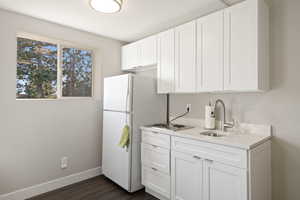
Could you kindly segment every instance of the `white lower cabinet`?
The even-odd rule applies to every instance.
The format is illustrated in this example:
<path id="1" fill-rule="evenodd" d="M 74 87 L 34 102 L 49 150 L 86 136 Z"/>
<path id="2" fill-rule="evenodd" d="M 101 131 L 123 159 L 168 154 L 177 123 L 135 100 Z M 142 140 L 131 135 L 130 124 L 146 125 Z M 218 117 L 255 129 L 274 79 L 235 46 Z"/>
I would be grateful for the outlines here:
<path id="1" fill-rule="evenodd" d="M 169 135 L 148 131 L 142 131 L 142 184 L 146 187 L 146 191 L 162 200 L 271 200 L 271 142 L 267 141 L 250 150 L 231 147 Z"/>
<path id="2" fill-rule="evenodd" d="M 149 190 L 150 190 L 156 194 L 160 195 L 156 197 L 163 199 L 170 199 L 170 176 L 161 172 L 158 170 L 154 168 L 150 168 L 144 165 L 142 167 L 142 184 Z"/>
<path id="3" fill-rule="evenodd" d="M 141 154 L 142 170 L 142 184 L 146 187 L 146 191 L 151 193 L 153 195 L 162 200 L 167 200 L 171 199 L 171 186 L 170 163 L 170 135 L 161 134 L 157 132 L 151 131 L 143 131 L 142 134 Z"/>
<path id="4" fill-rule="evenodd" d="M 171 194 L 172 200 L 247 200 L 247 170 L 233 167 L 209 160 L 203 159 L 198 156 L 172 151 L 171 160 Z"/>
<path id="5" fill-rule="evenodd" d="M 161 148 L 155 145 L 144 144 L 143 142 L 141 151 L 142 155 L 142 163 L 147 166 L 160 171 L 164 173 L 169 174 L 170 170 L 170 153 L 169 149 L 167 149 Z"/>
<path id="6" fill-rule="evenodd" d="M 203 187 L 204 200 L 247 200 L 247 169 L 241 169 L 234 167 L 211 161 L 206 160 L 204 163 L 203 177 L 204 177 L 203 181 L 204 189 Z"/>
<path id="7" fill-rule="evenodd" d="M 191 155 L 178 152 L 172 151 L 171 158 L 171 178 L 172 176 L 171 185 L 171 199 L 176 200 L 202 200 L 203 193 L 202 189 L 203 179 L 203 160 L 196 156 Z"/>

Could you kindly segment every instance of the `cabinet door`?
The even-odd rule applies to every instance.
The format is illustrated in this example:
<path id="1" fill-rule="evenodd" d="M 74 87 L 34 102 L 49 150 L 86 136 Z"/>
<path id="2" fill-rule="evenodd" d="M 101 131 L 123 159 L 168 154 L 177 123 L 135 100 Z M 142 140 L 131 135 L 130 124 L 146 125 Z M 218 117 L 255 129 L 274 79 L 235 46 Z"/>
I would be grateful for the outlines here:
<path id="1" fill-rule="evenodd" d="M 215 162 L 209 161 L 204 161 L 204 200 L 247 200 L 247 169 L 241 169 L 229 166 Z"/>
<path id="2" fill-rule="evenodd" d="M 170 199 L 170 175 L 165 174 L 154 168 L 150 168 L 145 166 L 142 166 L 142 183 L 145 187 L 150 189 L 157 193 L 158 194 L 168 199 Z"/>
<path id="3" fill-rule="evenodd" d="M 223 10 L 215 13 L 201 18 L 197 20 L 197 82 L 197 91 L 202 92 L 209 91 L 207 92 L 218 91 L 223 91 Z"/>
<path id="4" fill-rule="evenodd" d="M 140 62 L 140 52 L 139 43 L 136 42 L 136 43 L 129 44 L 122 47 L 122 70 L 129 70 L 134 68 L 138 66 L 139 66 Z"/>
<path id="5" fill-rule="evenodd" d="M 225 42 L 224 75 L 224 82 L 225 90 L 238 91 L 246 91 L 257 90 L 258 86 L 258 72 L 257 63 L 258 59 L 257 54 L 258 56 L 258 24 L 256 8 L 256 1 L 246 1 L 224 10 L 226 11 L 224 17 L 225 24 L 224 28 L 225 32 L 224 36 Z"/>
<path id="6" fill-rule="evenodd" d="M 141 62 L 141 66 L 148 66 L 153 65 L 157 63 L 157 37 L 156 35 L 144 39 L 140 41 L 140 46 Z"/>
<path id="7" fill-rule="evenodd" d="M 158 89 L 158 93 L 169 93 L 174 92 L 174 62 L 175 56 L 174 52 L 175 48 L 174 37 L 174 29 L 173 29 L 166 31 L 158 35 L 158 64 L 157 69 Z"/>
<path id="8" fill-rule="evenodd" d="M 193 21 L 175 28 L 175 87 L 175 92 L 186 93 L 196 92 L 196 21 Z"/>
<path id="9" fill-rule="evenodd" d="M 172 200 L 202 200 L 202 195 L 203 165 L 203 161 L 197 157 L 193 157 L 193 155 L 186 154 L 172 151 L 171 156 L 171 178 L 172 176 L 171 182 L 172 182 L 171 186 Z"/>

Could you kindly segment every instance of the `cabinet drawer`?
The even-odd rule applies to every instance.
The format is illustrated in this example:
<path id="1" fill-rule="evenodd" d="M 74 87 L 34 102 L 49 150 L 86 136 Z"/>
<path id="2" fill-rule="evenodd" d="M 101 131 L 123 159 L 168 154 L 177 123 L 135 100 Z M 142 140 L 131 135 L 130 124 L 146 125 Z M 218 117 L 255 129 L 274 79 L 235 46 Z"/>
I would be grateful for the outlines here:
<path id="1" fill-rule="evenodd" d="M 146 187 L 163 196 L 169 199 L 170 199 L 170 176 L 160 172 L 144 166 L 142 168 L 142 184 Z"/>
<path id="2" fill-rule="evenodd" d="M 215 161 L 233 166 L 241 168 L 247 168 L 247 151 L 245 150 L 218 145 L 204 142 L 187 139 L 175 137 L 172 137 L 172 150 L 185 153 L 193 154 L 204 159 L 207 159 Z"/>
<path id="3" fill-rule="evenodd" d="M 148 167 L 156 169 L 167 174 L 170 174 L 170 150 L 153 145 L 145 144 L 147 143 L 142 143 L 142 154 L 141 156 L 142 160 L 142 164 Z"/>
<path id="4" fill-rule="evenodd" d="M 161 134 L 157 132 L 145 131 L 143 131 L 142 134 L 142 142 L 148 144 L 154 145 L 165 148 L 170 149 L 170 137 L 169 135 Z"/>

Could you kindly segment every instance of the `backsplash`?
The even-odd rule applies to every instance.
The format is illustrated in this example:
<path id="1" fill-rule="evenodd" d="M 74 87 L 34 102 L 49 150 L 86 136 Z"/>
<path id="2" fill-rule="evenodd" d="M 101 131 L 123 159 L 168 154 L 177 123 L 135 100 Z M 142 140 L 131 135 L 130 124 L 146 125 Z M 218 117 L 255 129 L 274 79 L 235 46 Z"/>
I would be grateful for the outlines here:
<path id="1" fill-rule="evenodd" d="M 213 104 L 217 99 L 222 99 L 226 106 L 226 113 L 227 121 L 231 121 L 235 119 L 241 122 L 252 123 L 257 124 L 271 124 L 266 118 L 267 113 L 265 113 L 267 106 L 270 103 L 266 101 L 266 97 L 268 93 L 246 93 L 244 94 L 191 94 L 175 95 L 171 95 L 170 99 L 171 115 L 175 115 L 184 111 L 187 104 L 192 104 L 192 108 L 190 113 L 187 117 L 196 118 L 204 118 L 205 114 L 205 105 L 209 105 L 208 104 L 210 100 Z M 217 109 L 216 115 L 220 117 L 220 109 Z"/>
<path id="2" fill-rule="evenodd" d="M 262 124 L 258 124 L 240 123 L 240 122 L 234 125 L 236 126 L 232 129 L 228 129 L 229 132 L 237 132 L 243 134 L 249 134 L 266 135 L 271 136 L 272 134 L 272 127 L 269 125 Z M 188 126 L 203 128 L 204 126 L 204 119 L 196 118 L 180 118 L 176 120 L 172 123 L 187 125 Z M 172 119 L 173 115 L 171 118 Z"/>

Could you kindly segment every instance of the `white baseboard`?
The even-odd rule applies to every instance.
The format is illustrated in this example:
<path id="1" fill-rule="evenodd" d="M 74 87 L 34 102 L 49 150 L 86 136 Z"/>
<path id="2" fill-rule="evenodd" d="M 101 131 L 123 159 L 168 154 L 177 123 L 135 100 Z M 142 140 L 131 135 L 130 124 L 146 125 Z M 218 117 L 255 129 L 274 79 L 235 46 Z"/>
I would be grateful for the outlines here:
<path id="1" fill-rule="evenodd" d="M 36 196 L 41 194 L 61 188 L 81 181 L 97 176 L 102 174 L 102 172 L 101 167 L 96 167 L 98 168 L 90 169 L 85 171 L 60 178 L 47 182 L 33 186 L 19 190 L 7 194 L 1 195 L 0 196 L 0 200 L 22 200 Z"/>

